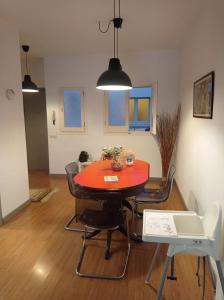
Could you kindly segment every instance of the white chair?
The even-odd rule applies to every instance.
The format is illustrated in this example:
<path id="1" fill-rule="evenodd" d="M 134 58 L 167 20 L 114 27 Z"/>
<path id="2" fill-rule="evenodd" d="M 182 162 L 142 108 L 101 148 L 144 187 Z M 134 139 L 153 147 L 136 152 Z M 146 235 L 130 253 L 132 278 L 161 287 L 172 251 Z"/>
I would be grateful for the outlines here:
<path id="1" fill-rule="evenodd" d="M 157 243 L 157 247 L 155 252 L 146 277 L 146 283 L 149 283 L 155 261 L 159 253 L 160 243 L 168 243 L 169 245 L 163 273 L 157 295 L 156 300 L 160 300 L 169 265 L 173 256 L 179 253 L 188 254 L 205 257 L 210 256 L 215 260 L 223 292 L 224 295 L 224 280 L 220 258 L 221 234 L 222 213 L 220 205 L 217 203 L 213 203 L 208 209 L 203 218 L 194 212 L 186 211 L 170 211 L 144 210 L 143 217 L 143 233 L 142 237 L 143 241 Z M 147 218 L 149 218 L 149 212 L 152 217 L 152 213 L 156 215 L 163 213 L 164 215 L 170 215 L 173 217 L 174 225 L 176 228 L 176 234 L 167 235 L 155 234 L 147 227 L 148 223 Z"/>

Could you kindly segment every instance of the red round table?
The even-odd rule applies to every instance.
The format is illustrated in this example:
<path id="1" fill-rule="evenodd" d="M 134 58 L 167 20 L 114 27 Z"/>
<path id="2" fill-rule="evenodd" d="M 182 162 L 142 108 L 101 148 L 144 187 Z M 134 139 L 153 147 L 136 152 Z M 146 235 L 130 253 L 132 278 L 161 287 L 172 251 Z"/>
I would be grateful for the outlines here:
<path id="1" fill-rule="evenodd" d="M 137 195 L 143 189 L 145 184 L 148 180 L 149 176 L 149 165 L 147 162 L 140 160 L 135 160 L 133 166 L 126 166 L 120 171 L 113 171 L 111 168 L 111 160 L 101 160 L 95 162 L 91 164 L 85 168 L 79 173 L 74 177 L 74 181 L 83 191 L 91 193 L 97 193 L 98 195 L 101 193 L 105 195 L 114 194 L 119 194 L 124 197 Z M 105 182 L 104 176 L 117 176 L 118 180 L 117 182 Z"/>
<path id="2" fill-rule="evenodd" d="M 149 171 L 150 167 L 148 163 L 144 161 L 139 160 L 135 160 L 133 166 L 126 166 L 120 171 L 113 171 L 111 168 L 111 160 L 101 160 L 93 163 L 84 168 L 83 170 L 74 177 L 74 181 L 79 190 L 79 193 L 84 196 L 88 195 L 93 199 L 101 199 L 106 200 L 104 208 L 105 210 L 112 209 L 118 210 L 120 207 L 124 206 L 132 211 L 132 207 L 130 203 L 125 199 L 128 197 L 134 196 L 142 192 L 145 184 L 148 180 L 149 176 Z M 118 182 L 105 182 L 104 176 L 118 176 Z M 127 236 L 126 228 L 120 227 L 118 230 Z M 138 242 L 142 242 L 142 239 L 131 235 L 131 239 L 132 239 Z M 99 233 L 96 231 L 89 234 L 89 238 Z"/>

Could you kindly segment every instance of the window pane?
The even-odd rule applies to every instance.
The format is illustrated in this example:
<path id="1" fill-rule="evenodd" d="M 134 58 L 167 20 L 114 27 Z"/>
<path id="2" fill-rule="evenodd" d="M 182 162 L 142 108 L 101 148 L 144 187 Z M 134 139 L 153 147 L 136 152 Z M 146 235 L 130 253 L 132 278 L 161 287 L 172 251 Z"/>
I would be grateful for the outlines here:
<path id="1" fill-rule="evenodd" d="M 129 120 L 132 121 L 134 120 L 134 99 L 129 99 Z"/>
<path id="2" fill-rule="evenodd" d="M 149 120 L 149 99 L 139 99 L 138 102 L 138 121 L 145 121 Z"/>
<path id="3" fill-rule="evenodd" d="M 66 90 L 68 91 L 64 91 L 64 127 L 76 127 L 81 128 L 81 91 L 77 90 Z"/>
<path id="4" fill-rule="evenodd" d="M 126 109 L 125 100 L 125 91 L 109 91 L 108 94 L 108 114 L 109 118 L 108 120 L 109 126 L 124 126 L 126 125 L 125 114 L 125 107 Z"/>
<path id="5" fill-rule="evenodd" d="M 150 101 L 152 94 L 152 87 L 147 86 L 149 87 L 135 87 L 131 90 L 129 92 L 129 130 L 140 130 L 145 131 L 145 130 L 149 131 L 150 129 L 150 116 L 149 118 L 150 112 Z"/>
<path id="6" fill-rule="evenodd" d="M 135 87 L 129 91 L 129 97 L 132 98 L 151 98 L 152 94 L 152 88 L 150 87 Z"/>

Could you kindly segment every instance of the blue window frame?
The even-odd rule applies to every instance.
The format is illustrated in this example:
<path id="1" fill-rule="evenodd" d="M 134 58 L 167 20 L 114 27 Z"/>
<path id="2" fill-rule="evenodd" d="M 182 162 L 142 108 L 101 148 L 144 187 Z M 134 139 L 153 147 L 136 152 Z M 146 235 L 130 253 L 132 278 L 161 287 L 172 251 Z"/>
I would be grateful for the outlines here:
<path id="1" fill-rule="evenodd" d="M 149 86 L 139 87 L 133 87 L 133 89 L 129 91 L 109 91 L 105 93 L 105 113 L 106 111 L 105 120 L 105 128 L 106 132 L 130 132 L 128 133 L 139 131 L 149 131 L 155 135 L 156 129 L 156 120 L 157 98 L 157 82 Z"/>
<path id="2" fill-rule="evenodd" d="M 132 131 L 150 131 L 150 101 L 152 94 L 152 88 L 150 87 L 134 87 L 133 89 L 129 91 L 129 130 Z"/>

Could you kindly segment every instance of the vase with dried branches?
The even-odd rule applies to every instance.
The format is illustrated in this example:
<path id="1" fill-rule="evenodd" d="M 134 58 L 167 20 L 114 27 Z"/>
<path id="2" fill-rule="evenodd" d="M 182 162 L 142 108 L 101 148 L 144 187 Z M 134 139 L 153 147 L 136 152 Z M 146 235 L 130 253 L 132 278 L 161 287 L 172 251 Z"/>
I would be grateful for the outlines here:
<path id="1" fill-rule="evenodd" d="M 170 164 L 174 151 L 176 143 L 179 126 L 181 107 L 180 105 L 179 105 L 174 115 L 166 114 L 162 114 L 157 117 L 156 135 L 155 137 L 159 147 L 161 157 L 162 165 L 162 173 L 163 181 L 166 181 L 167 176 Z"/>

